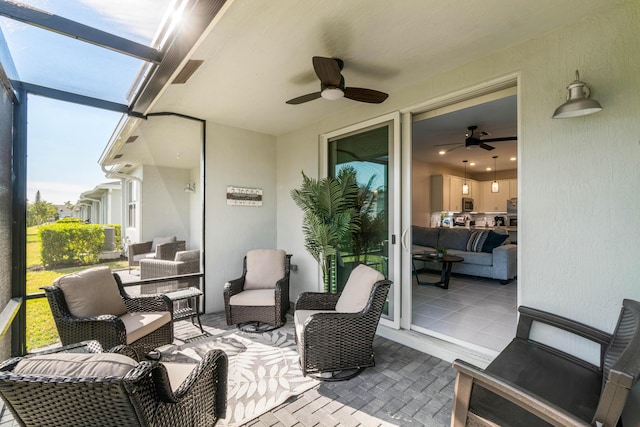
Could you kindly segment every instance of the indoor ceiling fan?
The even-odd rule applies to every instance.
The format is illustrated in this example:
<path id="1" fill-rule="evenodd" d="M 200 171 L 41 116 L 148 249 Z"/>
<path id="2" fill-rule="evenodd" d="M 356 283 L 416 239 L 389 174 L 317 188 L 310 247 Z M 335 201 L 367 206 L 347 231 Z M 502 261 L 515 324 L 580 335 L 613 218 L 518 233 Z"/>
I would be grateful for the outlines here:
<path id="1" fill-rule="evenodd" d="M 320 80 L 321 86 L 321 91 L 300 96 L 286 101 L 287 104 L 297 105 L 320 98 L 320 97 L 331 100 L 335 100 L 344 97 L 357 101 L 377 104 L 382 102 L 387 99 L 388 94 L 376 90 L 353 87 L 345 87 L 345 80 L 341 73 L 344 63 L 341 59 L 335 58 L 328 58 L 315 56 L 313 59 L 313 67 L 316 74 Z"/>
<path id="2" fill-rule="evenodd" d="M 454 143 L 434 145 L 436 147 L 455 145 L 456 146 L 447 150 L 448 152 L 462 147 L 471 148 L 479 147 L 490 151 L 496 148 L 485 143 L 489 142 L 512 141 L 517 140 L 516 136 L 509 137 L 487 138 L 482 138 L 491 135 L 487 132 L 481 131 L 476 134 L 475 132 L 479 126 L 472 125 L 467 128 L 469 132 L 466 133 L 466 138 L 464 143 Z"/>

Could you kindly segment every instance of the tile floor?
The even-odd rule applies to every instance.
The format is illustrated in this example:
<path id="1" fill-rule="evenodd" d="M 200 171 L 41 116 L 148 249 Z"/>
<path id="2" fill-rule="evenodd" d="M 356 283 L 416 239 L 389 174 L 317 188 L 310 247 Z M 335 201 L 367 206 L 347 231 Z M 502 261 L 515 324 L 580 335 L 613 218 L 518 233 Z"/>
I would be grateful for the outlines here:
<path id="1" fill-rule="evenodd" d="M 498 281 L 461 275 L 452 275 L 448 290 L 430 286 L 419 286 L 413 283 L 413 324 L 416 330 L 458 343 L 462 342 L 496 351 L 502 350 L 515 335 L 517 318 L 516 314 L 517 280 L 502 286 Z M 439 280 L 439 275 L 428 272 L 420 273 L 420 280 L 434 282 Z"/>

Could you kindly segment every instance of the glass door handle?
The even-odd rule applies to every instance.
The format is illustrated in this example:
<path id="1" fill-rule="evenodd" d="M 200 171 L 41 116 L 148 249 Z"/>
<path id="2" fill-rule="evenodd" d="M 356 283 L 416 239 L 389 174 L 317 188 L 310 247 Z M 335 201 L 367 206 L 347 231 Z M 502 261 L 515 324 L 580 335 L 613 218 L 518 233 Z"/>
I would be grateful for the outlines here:
<path id="1" fill-rule="evenodd" d="M 408 248 L 406 242 L 406 237 L 408 233 L 409 229 L 410 228 L 405 228 L 402 233 L 400 241 L 401 241 L 401 244 L 404 251 L 408 251 Z"/>

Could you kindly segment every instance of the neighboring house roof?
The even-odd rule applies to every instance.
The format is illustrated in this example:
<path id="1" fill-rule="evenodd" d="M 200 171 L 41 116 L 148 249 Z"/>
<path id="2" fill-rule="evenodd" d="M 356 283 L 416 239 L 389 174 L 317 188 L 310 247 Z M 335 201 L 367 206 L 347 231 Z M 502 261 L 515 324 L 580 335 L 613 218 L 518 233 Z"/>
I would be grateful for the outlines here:
<path id="1" fill-rule="evenodd" d="M 92 199 L 99 199 L 106 192 L 112 190 L 121 190 L 121 183 L 118 181 L 114 182 L 110 182 L 102 183 L 97 185 L 92 189 L 81 193 L 76 204 L 86 201 L 92 201 Z"/>

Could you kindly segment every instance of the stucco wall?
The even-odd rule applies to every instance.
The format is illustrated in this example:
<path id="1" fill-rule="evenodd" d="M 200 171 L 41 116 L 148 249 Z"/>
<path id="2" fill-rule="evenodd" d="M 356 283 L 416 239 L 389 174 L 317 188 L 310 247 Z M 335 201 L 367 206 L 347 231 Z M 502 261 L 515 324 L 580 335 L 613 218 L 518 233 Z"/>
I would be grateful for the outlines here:
<path id="1" fill-rule="evenodd" d="M 0 86 L 0 235 L 4 237 L 0 241 L 0 310 L 5 306 L 11 297 L 12 257 L 12 192 L 11 188 L 12 182 L 11 160 L 12 156 L 12 131 L 13 109 L 11 102 L 4 89 Z M 10 357 L 11 345 L 11 334 L 10 329 L 0 341 L 0 360 L 4 360 Z"/>
<path id="2" fill-rule="evenodd" d="M 274 137 L 249 131 L 213 123 L 207 123 L 206 171 L 206 185 L 205 189 L 206 205 L 205 232 L 206 236 L 205 279 L 207 293 L 206 312 L 221 311 L 225 309 L 222 296 L 224 283 L 241 275 L 243 258 L 248 250 L 260 248 L 275 248 L 277 244 L 276 235 L 276 142 Z M 229 185 L 252 188 L 261 188 L 263 192 L 263 207 L 236 206 L 227 206 L 226 201 L 226 189 Z M 279 246 L 291 253 L 289 246 Z"/>
<path id="3" fill-rule="evenodd" d="M 519 303 L 553 311 L 609 331 L 613 329 L 623 297 L 640 299 L 640 271 L 636 266 L 640 251 L 640 198 L 637 191 L 640 180 L 640 128 L 638 91 L 640 87 L 640 41 L 637 24 L 640 19 L 640 2 L 633 1 L 613 10 L 442 74 L 429 76 L 426 69 L 424 83 L 394 94 L 380 106 L 358 105 L 347 112 L 278 138 L 278 244 L 293 251 L 300 268 L 293 283 L 292 297 L 317 287 L 317 267 L 305 250 L 300 229 L 302 215 L 290 199 L 289 192 L 300 184 L 300 170 L 317 177 L 318 161 L 318 135 L 392 111 L 424 103 L 434 98 L 512 73 L 520 73 L 520 93 L 519 172 L 520 176 L 519 251 Z M 604 106 L 604 110 L 596 115 L 564 120 L 551 120 L 551 113 L 566 98 L 565 86 L 573 80 L 576 68 L 581 71 L 581 77 L 591 85 L 594 97 Z"/>
<path id="4" fill-rule="evenodd" d="M 142 232 L 141 241 L 149 241 L 156 237 L 175 236 L 180 240 L 186 240 L 190 233 L 189 193 L 184 192 L 184 188 L 190 178 L 190 171 L 186 169 L 159 167 L 145 165 L 142 184 L 141 227 Z M 190 248 L 191 242 L 187 241 L 187 247 Z"/>

